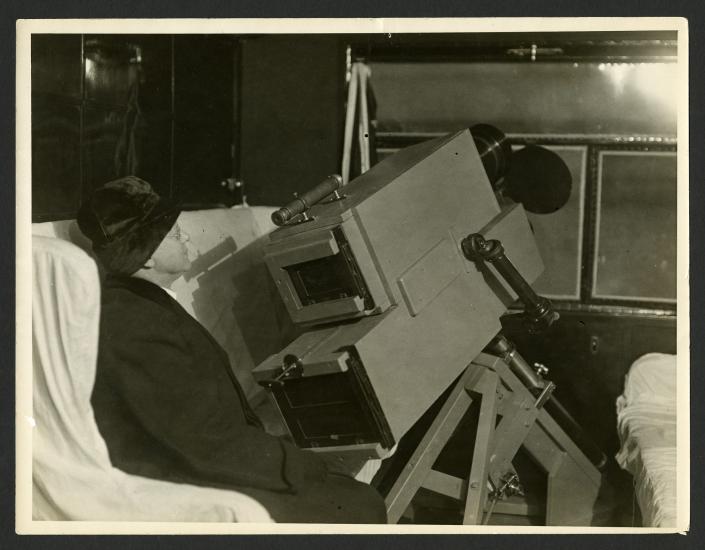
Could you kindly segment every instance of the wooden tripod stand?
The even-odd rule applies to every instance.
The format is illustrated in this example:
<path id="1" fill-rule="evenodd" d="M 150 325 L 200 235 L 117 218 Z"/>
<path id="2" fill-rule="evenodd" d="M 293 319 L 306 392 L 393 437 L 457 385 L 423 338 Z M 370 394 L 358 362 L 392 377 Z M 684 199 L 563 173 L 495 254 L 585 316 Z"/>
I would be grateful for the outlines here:
<path id="1" fill-rule="evenodd" d="M 512 460 L 521 446 L 548 475 L 545 519 L 546 525 L 586 526 L 592 523 L 594 509 L 601 483 L 601 474 L 543 407 L 541 402 L 525 386 L 501 358 L 482 353 L 467 367 L 431 426 L 402 471 L 386 498 L 389 522 L 397 523 L 421 487 L 465 502 L 463 524 L 481 524 L 493 512 L 528 516 L 528 505 L 524 502 L 503 499 L 514 482 Z M 434 463 L 473 401 L 479 399 L 481 404 L 470 473 L 466 480 L 433 470 Z M 488 480 L 493 490 L 488 490 Z"/>

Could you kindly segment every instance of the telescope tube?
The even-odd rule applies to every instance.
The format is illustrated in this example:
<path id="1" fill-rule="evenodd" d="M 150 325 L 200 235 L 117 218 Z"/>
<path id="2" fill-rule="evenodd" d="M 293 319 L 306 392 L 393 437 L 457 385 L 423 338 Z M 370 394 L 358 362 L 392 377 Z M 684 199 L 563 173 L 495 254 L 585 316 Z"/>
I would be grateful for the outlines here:
<path id="1" fill-rule="evenodd" d="M 303 213 L 319 201 L 341 188 L 343 182 L 341 176 L 335 174 L 329 176 L 317 185 L 302 195 L 298 196 L 292 201 L 283 207 L 272 213 L 271 218 L 274 224 L 278 226 L 284 225 L 296 216 Z"/>
<path id="2" fill-rule="evenodd" d="M 483 260 L 491 263 L 517 294 L 525 307 L 525 323 L 530 333 L 538 333 L 546 329 L 559 318 L 559 314 L 554 310 L 549 300 L 537 294 L 507 257 L 503 246 L 499 240 L 485 240 L 481 234 L 475 232 L 464 239 L 461 244 L 464 255 L 471 260 Z"/>

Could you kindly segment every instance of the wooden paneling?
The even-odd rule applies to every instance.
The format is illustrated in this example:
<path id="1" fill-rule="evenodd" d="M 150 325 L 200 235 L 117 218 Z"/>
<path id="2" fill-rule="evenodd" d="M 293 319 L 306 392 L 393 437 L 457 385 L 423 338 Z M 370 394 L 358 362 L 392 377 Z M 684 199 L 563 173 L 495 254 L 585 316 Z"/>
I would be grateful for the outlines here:
<path id="1" fill-rule="evenodd" d="M 329 175 L 340 171 L 344 117 L 345 54 L 336 36 L 261 36 L 242 39 L 240 100 L 241 110 L 239 114 L 241 146 L 239 160 L 248 202 L 253 205 L 281 205 L 291 200 L 293 192 L 305 192 Z"/>
<path id="2" fill-rule="evenodd" d="M 174 195 L 185 201 L 201 203 L 222 203 L 220 182 L 233 175 L 232 149 L 234 128 L 233 102 L 234 74 L 233 54 L 235 41 L 231 36 L 192 36 L 176 35 L 174 39 Z"/>
<path id="3" fill-rule="evenodd" d="M 33 35 L 32 51 L 33 221 L 73 218 L 87 193 L 117 176 L 132 174 L 144 178 L 161 194 L 197 203 L 202 207 L 222 204 L 220 182 L 233 174 L 231 143 L 233 139 L 234 40 L 231 36 L 167 35 Z"/>
<path id="4" fill-rule="evenodd" d="M 45 93 L 72 99 L 77 101 L 81 99 L 82 93 L 82 66 L 80 62 L 81 57 L 82 41 L 81 35 L 33 35 L 31 46 L 31 67 L 32 93 Z"/>
<path id="5" fill-rule="evenodd" d="M 52 213 L 69 217 L 76 211 L 80 203 L 81 159 L 80 142 L 81 112 L 79 104 L 74 102 L 37 97 L 32 101 L 32 176 L 33 180 L 32 205 L 33 213 Z"/>

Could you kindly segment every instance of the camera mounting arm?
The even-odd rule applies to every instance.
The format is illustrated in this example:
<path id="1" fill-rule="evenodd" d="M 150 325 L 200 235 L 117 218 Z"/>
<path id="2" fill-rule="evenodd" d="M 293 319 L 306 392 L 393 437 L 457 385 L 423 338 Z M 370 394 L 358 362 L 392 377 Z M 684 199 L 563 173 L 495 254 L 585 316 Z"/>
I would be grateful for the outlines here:
<path id="1" fill-rule="evenodd" d="M 527 329 L 531 334 L 539 333 L 546 329 L 559 318 L 559 314 L 554 310 L 551 303 L 547 298 L 537 295 L 521 274 L 507 257 L 502 243 L 497 239 L 487 240 L 479 233 L 474 233 L 469 235 L 460 243 L 464 256 L 471 261 L 479 261 L 490 262 L 516 293 L 524 305 L 524 318 Z"/>

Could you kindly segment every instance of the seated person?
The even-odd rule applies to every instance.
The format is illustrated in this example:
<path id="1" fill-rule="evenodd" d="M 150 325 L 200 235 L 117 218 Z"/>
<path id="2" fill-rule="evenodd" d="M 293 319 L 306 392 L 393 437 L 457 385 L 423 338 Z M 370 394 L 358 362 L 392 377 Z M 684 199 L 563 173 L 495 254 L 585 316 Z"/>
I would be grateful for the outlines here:
<path id="1" fill-rule="evenodd" d="M 320 455 L 299 449 L 289 442 L 265 432 L 234 375 L 225 352 L 204 327 L 178 304 L 169 286 L 190 267 L 187 245 L 188 237 L 178 226 L 179 209 L 157 195 L 148 183 L 136 177 L 124 177 L 99 188 L 78 212 L 78 224 L 83 233 L 91 239 L 94 252 L 107 274 L 103 287 L 97 375 L 91 400 L 99 429 L 105 439 L 113 465 L 128 473 L 163 480 L 237 490 L 261 502 L 277 522 L 356 523 L 385 523 L 386 515 L 383 499 L 374 489 L 328 467 Z"/>

